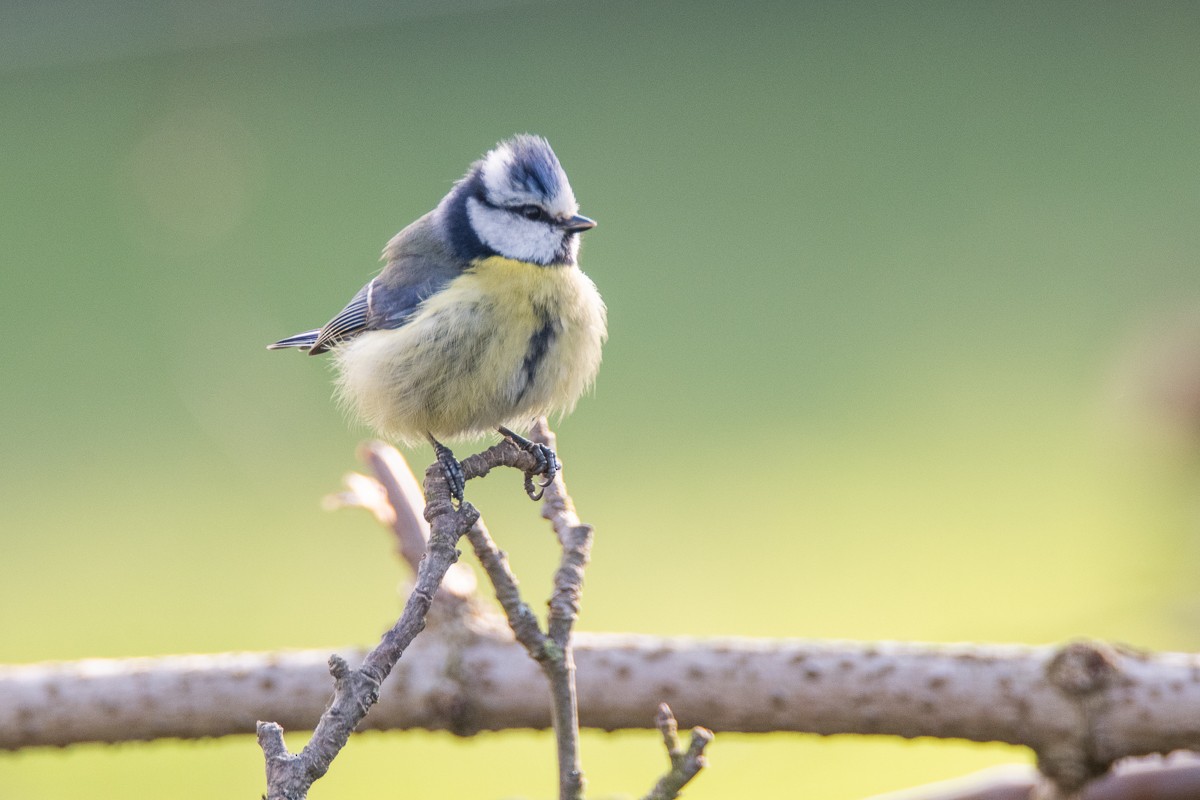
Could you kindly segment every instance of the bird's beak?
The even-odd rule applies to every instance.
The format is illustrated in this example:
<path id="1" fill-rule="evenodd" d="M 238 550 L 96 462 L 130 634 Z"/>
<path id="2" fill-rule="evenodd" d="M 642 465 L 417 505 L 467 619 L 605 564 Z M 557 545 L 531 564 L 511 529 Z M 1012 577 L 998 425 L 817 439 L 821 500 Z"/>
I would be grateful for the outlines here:
<path id="1" fill-rule="evenodd" d="M 580 215 L 576 215 L 563 221 L 561 225 L 564 230 L 571 233 L 577 233 L 592 229 L 598 224 L 595 221 L 587 217 Z"/>

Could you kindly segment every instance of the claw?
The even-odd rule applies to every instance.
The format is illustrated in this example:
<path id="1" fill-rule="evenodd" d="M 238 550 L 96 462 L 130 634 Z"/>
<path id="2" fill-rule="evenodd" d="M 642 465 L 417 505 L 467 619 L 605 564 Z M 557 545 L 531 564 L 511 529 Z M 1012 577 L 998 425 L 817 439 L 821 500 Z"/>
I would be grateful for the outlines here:
<path id="1" fill-rule="evenodd" d="M 545 490 L 554 480 L 561 467 L 554 451 L 546 445 L 533 442 L 504 427 L 499 427 L 498 431 L 515 445 L 534 456 L 536 462 L 534 467 L 525 473 L 524 480 L 524 488 L 531 500 L 538 501 L 542 499 Z M 539 475 L 544 476 L 544 480 L 539 482 L 535 487 L 533 477 Z"/>
<path id="2" fill-rule="evenodd" d="M 433 447 L 438 462 L 441 467 L 448 484 L 451 497 L 460 507 L 464 499 L 465 481 L 465 475 L 460 464 L 450 449 L 435 439 L 431 434 L 426 434 Z"/>

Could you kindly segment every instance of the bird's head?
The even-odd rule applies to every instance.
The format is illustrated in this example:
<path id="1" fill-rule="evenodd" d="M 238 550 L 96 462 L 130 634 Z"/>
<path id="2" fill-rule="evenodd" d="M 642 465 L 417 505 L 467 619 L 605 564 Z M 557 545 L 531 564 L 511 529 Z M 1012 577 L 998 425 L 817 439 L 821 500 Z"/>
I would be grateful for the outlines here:
<path id="1" fill-rule="evenodd" d="M 471 229 L 486 247 L 504 257 L 548 266 L 574 264 L 578 251 L 578 234 L 595 226 L 595 222 L 578 214 L 578 205 L 565 173 L 549 143 L 542 137 L 524 134 L 501 142 L 473 165 L 461 185 L 465 189 L 469 189 L 464 210 Z"/>

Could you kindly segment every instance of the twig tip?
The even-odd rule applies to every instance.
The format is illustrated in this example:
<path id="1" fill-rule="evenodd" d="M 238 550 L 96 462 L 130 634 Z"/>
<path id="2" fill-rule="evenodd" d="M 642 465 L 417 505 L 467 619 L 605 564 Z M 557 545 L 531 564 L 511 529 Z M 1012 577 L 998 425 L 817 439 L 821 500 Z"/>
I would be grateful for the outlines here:
<path id="1" fill-rule="evenodd" d="M 276 758 L 287 755 L 287 750 L 283 735 L 283 729 L 277 722 L 261 721 L 256 721 L 256 737 L 260 747 L 268 759 Z"/>
<path id="2" fill-rule="evenodd" d="M 715 736 L 713 732 L 706 728 L 697 726 L 691 730 L 691 740 L 688 753 L 700 759 L 702 753 L 706 746 L 714 740 Z"/>
<path id="3" fill-rule="evenodd" d="M 329 671 L 332 677 L 336 680 L 341 680 L 349 674 L 349 666 L 345 659 L 335 653 L 330 656 L 328 660 Z"/>

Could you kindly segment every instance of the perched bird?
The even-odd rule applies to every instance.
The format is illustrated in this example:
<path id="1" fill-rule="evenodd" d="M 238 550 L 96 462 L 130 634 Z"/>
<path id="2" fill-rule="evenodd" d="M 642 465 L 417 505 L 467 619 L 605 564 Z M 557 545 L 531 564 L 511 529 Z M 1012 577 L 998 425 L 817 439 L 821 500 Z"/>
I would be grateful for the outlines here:
<path id="1" fill-rule="evenodd" d="M 432 444 L 457 500 L 461 501 L 464 481 L 460 465 L 440 440 L 480 436 L 494 429 L 535 455 L 547 486 L 559 467 L 554 453 L 521 437 L 506 426 L 525 427 L 538 416 L 570 411 L 597 375 L 606 333 L 606 308 L 594 284 L 577 266 L 579 235 L 597 223 L 581 215 L 568 179 L 549 143 L 539 136 L 519 135 L 502 142 L 474 163 L 437 206 L 395 235 L 383 250 L 384 269 L 323 327 L 269 344 L 269 349 L 298 348 L 312 355 L 331 351 L 337 367 L 337 391 L 340 401 L 385 438 L 411 444 L 425 437 Z M 532 497 L 539 498 L 527 476 L 526 486 Z"/>

